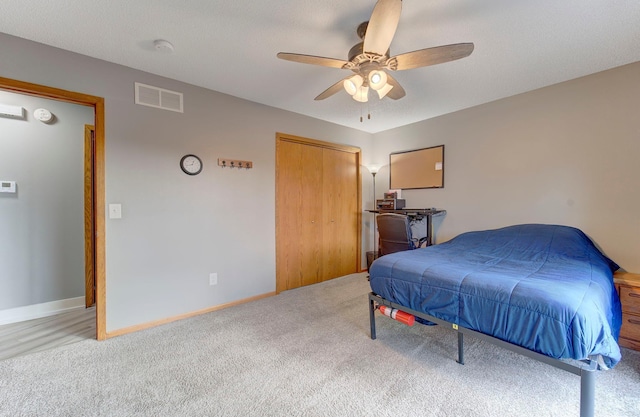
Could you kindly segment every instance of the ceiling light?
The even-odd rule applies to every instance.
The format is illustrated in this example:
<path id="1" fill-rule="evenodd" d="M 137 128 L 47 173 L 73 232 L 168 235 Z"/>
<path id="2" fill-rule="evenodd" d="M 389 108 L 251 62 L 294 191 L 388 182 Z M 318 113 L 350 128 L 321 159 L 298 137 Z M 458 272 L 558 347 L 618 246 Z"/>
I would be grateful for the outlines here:
<path id="1" fill-rule="evenodd" d="M 380 99 L 384 98 L 393 87 L 393 86 L 387 83 L 381 88 L 377 90 L 378 95 Z"/>
<path id="2" fill-rule="evenodd" d="M 372 89 L 378 90 L 384 87 L 387 83 L 387 75 L 384 71 L 378 70 L 374 70 L 369 73 L 369 84 Z"/>
<path id="3" fill-rule="evenodd" d="M 363 79 L 360 75 L 356 74 L 356 75 L 344 80 L 343 85 L 348 94 L 352 95 L 353 97 L 358 91 L 358 90 L 362 85 L 364 80 Z"/>
<path id="4" fill-rule="evenodd" d="M 354 100 L 361 102 L 367 102 L 368 100 L 368 93 L 369 87 L 364 86 L 360 86 L 357 90 L 357 92 L 352 96 Z"/>

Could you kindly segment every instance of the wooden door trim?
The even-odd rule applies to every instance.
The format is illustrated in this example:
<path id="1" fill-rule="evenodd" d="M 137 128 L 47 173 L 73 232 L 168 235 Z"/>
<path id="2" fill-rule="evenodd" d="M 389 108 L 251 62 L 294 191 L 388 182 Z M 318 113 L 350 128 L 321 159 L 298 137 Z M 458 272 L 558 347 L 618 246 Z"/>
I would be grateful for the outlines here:
<path id="1" fill-rule="evenodd" d="M 361 271 L 362 245 L 362 191 L 361 148 L 329 142 L 276 132 L 276 186 L 276 205 L 275 209 L 276 219 L 276 228 L 275 232 L 276 246 L 276 251 L 279 240 L 278 215 L 280 209 L 278 195 L 278 185 L 280 168 L 278 158 L 279 144 L 284 141 L 320 147 L 352 153 L 356 155 L 357 199 L 357 247 L 355 271 Z M 283 290 L 281 282 L 278 282 L 278 278 L 276 273 L 276 293 L 280 293 Z"/>
<path id="2" fill-rule="evenodd" d="M 24 94 L 82 105 L 94 108 L 95 144 L 95 170 L 94 174 L 96 198 L 95 205 L 95 234 L 96 238 L 95 257 L 96 314 L 96 339 L 101 340 L 107 339 L 106 324 L 106 292 L 105 247 L 106 243 L 105 230 L 105 124 L 104 98 L 41 85 L 0 77 L 0 89 L 20 94 Z"/>
<path id="3" fill-rule="evenodd" d="M 85 306 L 88 308 L 95 304 L 95 201 L 95 192 L 94 179 L 95 163 L 94 159 L 95 135 L 95 129 L 93 125 L 85 125 L 84 132 L 84 213 L 85 235 Z"/>
<path id="4" fill-rule="evenodd" d="M 337 150 L 353 153 L 360 155 L 361 149 L 357 147 L 328 142 L 307 138 L 302 137 L 278 132 L 276 135 L 277 140 L 280 140 L 308 145 Z M 358 156 L 358 160 L 360 159 Z"/>

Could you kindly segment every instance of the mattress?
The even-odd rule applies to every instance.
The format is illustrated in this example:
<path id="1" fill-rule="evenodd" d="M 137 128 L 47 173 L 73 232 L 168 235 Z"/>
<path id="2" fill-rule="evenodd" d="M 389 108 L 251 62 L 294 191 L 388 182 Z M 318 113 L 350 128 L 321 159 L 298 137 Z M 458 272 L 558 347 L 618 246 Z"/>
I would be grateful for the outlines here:
<path id="1" fill-rule="evenodd" d="M 617 343 L 621 322 L 621 306 L 613 281 L 613 272 L 619 267 L 598 250 L 591 240 L 580 230 L 572 227 L 555 225 L 527 224 L 492 230 L 464 233 L 447 242 L 424 248 L 385 255 L 374 261 L 369 271 L 371 290 L 385 299 L 455 324 L 478 331 L 556 359 L 578 359 L 596 358 L 607 367 L 613 367 L 622 357 Z"/>

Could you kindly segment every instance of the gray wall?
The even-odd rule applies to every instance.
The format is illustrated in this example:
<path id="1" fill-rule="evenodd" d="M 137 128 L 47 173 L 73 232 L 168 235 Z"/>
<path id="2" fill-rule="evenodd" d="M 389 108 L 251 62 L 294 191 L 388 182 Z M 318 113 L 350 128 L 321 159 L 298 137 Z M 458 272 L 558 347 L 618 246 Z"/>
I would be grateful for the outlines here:
<path id="1" fill-rule="evenodd" d="M 93 124 L 93 109 L 87 107 L 0 91 L 0 103 L 24 107 L 26 117 L 22 119 L 0 117 L 0 180 L 17 181 L 17 194 L 0 193 L 0 299 L 0 310 L 84 296 L 84 246 L 83 171 L 84 124 Z M 38 108 L 46 108 L 56 116 L 55 122 L 48 125 L 34 119 L 33 111 Z"/>
<path id="2" fill-rule="evenodd" d="M 446 218 L 438 220 L 437 241 L 442 242 L 466 231 L 500 227 L 520 223 L 551 223 L 571 225 L 581 228 L 614 260 L 629 271 L 640 272 L 640 176 L 637 171 L 640 158 L 640 62 L 607 71 L 374 135 L 375 160 L 387 162 L 389 152 L 445 144 L 445 189 L 407 190 L 403 192 L 409 206 L 436 206 L 447 210 Z M 379 196 L 389 186 L 388 169 L 383 168 L 377 178 Z"/>
<path id="3" fill-rule="evenodd" d="M 361 147 L 364 155 L 370 154 L 372 135 L 296 114 L 279 110 L 157 76 L 6 35 L 0 34 L 0 75 L 6 77 L 104 97 L 106 117 L 106 203 L 122 203 L 123 219 L 106 221 L 107 331 L 162 319 L 257 295 L 275 291 L 275 133 L 281 132 Z M 134 81 L 184 93 L 185 114 L 134 105 Z M 195 153 L 203 159 L 204 171 L 194 178 L 183 174 L 178 167 L 179 160 L 185 153 Z M 250 160 L 255 164 L 252 170 L 221 169 L 215 165 L 219 157 Z M 218 272 L 218 286 L 208 286 L 210 272 Z"/>
<path id="4" fill-rule="evenodd" d="M 445 241 L 462 232 L 525 222 L 563 223 L 578 226 L 595 239 L 605 252 L 629 271 L 640 271 L 638 225 L 639 181 L 633 170 L 640 153 L 639 129 L 640 64 L 635 64 L 374 135 L 353 130 L 31 42 L 0 34 L 0 76 L 106 97 L 106 201 L 123 204 L 123 220 L 107 220 L 107 331 L 166 318 L 275 290 L 275 131 L 362 147 L 364 163 L 388 161 L 388 152 L 445 144 L 445 189 L 406 191 L 404 195 L 409 206 L 435 206 L 445 208 L 449 214 L 437 224 L 437 241 Z M 135 81 L 185 93 L 185 114 L 181 114 L 133 105 L 133 85 Z M 186 153 L 197 153 L 205 163 L 204 171 L 196 177 L 188 177 L 177 168 L 180 157 Z M 254 161 L 253 170 L 243 171 L 218 168 L 215 161 L 220 157 Z M 363 208 L 371 206 L 371 175 L 363 171 Z M 370 216 L 363 215 L 364 249 L 372 247 Z M 379 197 L 388 186 L 388 170 L 384 167 L 376 178 Z M 208 273 L 219 273 L 218 286 L 208 286 Z"/>

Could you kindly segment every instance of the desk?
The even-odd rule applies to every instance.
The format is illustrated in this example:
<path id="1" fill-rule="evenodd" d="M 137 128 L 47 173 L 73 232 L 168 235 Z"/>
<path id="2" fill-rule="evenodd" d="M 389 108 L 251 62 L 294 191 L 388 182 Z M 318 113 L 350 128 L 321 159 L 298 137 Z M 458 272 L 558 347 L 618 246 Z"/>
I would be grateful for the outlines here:
<path id="1" fill-rule="evenodd" d="M 381 213 L 394 213 L 407 215 L 411 219 L 416 219 L 421 220 L 422 218 L 426 218 L 426 238 L 427 236 L 426 246 L 429 246 L 433 244 L 432 217 L 435 216 L 445 215 L 447 210 L 441 210 L 433 208 L 412 209 L 408 208 L 402 208 L 404 209 L 392 210 L 365 210 L 368 212 L 376 214 Z"/>

